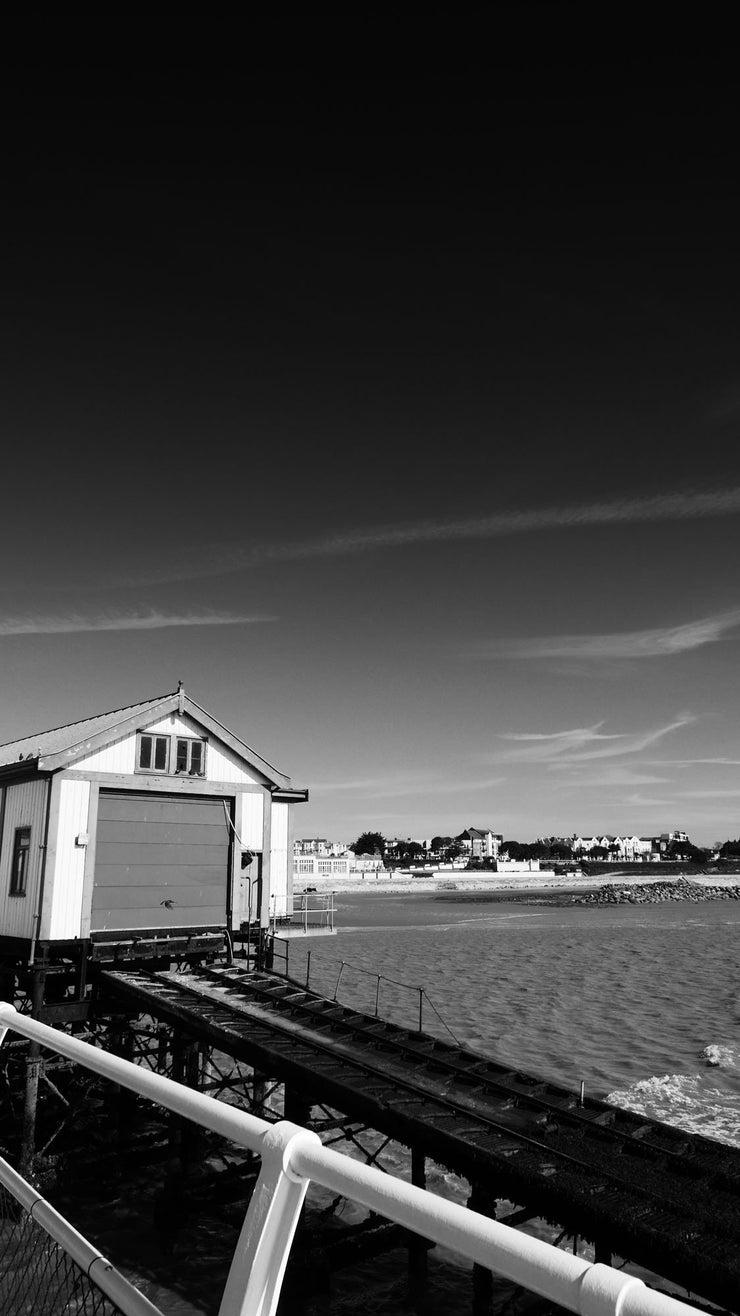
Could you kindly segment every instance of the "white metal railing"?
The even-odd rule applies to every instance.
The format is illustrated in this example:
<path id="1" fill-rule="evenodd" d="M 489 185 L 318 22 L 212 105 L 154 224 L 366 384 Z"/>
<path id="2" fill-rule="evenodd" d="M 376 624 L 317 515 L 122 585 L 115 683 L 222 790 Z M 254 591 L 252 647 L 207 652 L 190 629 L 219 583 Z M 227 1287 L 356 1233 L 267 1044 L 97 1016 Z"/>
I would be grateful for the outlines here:
<path id="1" fill-rule="evenodd" d="M 294 897 L 292 911 L 286 897 L 273 896 L 270 914 L 270 934 L 278 937 L 286 930 L 295 930 L 300 929 L 308 935 L 309 929 L 333 933 L 335 909 L 334 904 L 334 891 L 326 894 L 301 893 Z"/>
<path id="2" fill-rule="evenodd" d="M 600 1263 L 591 1263 L 477 1213 L 323 1146 L 315 1133 L 285 1121 L 272 1124 L 19 1014 L 10 1004 L 0 1002 L 0 1044 L 9 1029 L 261 1155 L 262 1167 L 236 1247 L 218 1316 L 273 1316 L 300 1211 L 311 1180 L 434 1242 L 446 1246 L 503 1277 L 582 1316 L 697 1316 L 696 1308 L 650 1289 L 639 1279 Z M 125 1316 L 140 1316 L 142 1308 L 126 1304 L 125 1293 L 116 1297 Z"/>

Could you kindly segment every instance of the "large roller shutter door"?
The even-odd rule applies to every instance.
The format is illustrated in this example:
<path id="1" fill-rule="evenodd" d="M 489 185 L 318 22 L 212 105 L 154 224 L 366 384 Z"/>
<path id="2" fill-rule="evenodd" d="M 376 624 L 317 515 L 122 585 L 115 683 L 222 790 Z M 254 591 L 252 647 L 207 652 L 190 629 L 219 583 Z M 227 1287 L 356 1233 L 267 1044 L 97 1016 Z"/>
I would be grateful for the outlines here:
<path id="1" fill-rule="evenodd" d="M 97 931 L 224 926 L 226 919 L 229 863 L 229 835 L 222 798 L 119 793 L 100 790 L 91 929 Z"/>

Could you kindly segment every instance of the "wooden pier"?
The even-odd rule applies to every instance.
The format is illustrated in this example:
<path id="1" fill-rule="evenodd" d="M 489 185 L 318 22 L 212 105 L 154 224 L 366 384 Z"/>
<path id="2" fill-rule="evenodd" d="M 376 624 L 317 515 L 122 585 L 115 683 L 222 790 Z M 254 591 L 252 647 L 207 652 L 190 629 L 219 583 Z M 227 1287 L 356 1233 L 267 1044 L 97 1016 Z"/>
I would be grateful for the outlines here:
<path id="1" fill-rule="evenodd" d="M 263 1078 L 284 1085 L 284 1115 L 298 1123 L 309 1123 L 312 1109 L 318 1106 L 337 1112 L 336 1126 L 358 1122 L 411 1149 L 413 1182 L 423 1184 L 427 1157 L 469 1181 L 471 1206 L 493 1216 L 502 1199 L 517 1204 L 509 1223 L 542 1216 L 568 1232 L 594 1242 L 599 1261 L 617 1254 L 733 1312 L 740 1309 L 740 1150 L 641 1117 L 514 1070 L 423 1033 L 414 1032 L 338 1004 L 269 972 L 212 966 L 179 972 L 115 968 L 100 973 L 98 1012 L 155 1019 L 183 1041 L 229 1055 Z"/>

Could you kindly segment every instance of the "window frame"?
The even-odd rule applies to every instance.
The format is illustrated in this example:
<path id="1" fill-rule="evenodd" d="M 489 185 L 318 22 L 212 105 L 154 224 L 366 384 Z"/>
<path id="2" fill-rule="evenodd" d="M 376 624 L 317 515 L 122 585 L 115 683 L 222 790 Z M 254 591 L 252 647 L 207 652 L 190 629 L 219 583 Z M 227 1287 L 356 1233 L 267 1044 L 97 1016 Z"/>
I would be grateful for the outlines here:
<path id="1" fill-rule="evenodd" d="M 183 777 L 196 777 L 202 780 L 206 775 L 206 739 L 202 737 L 181 735 L 174 733 L 173 737 L 174 745 L 173 744 L 174 753 L 172 757 L 174 764 L 172 775 Z M 192 772 L 192 751 L 194 744 L 202 747 L 201 768 L 199 772 Z M 187 747 L 187 755 L 186 768 L 182 772 L 178 770 L 179 743 L 185 743 Z"/>
<path id="2" fill-rule="evenodd" d="M 172 736 L 168 733 L 151 732 L 144 730 L 137 733 L 136 760 L 135 771 L 149 775 L 164 776 L 169 775 L 171 760 Z M 150 739 L 152 743 L 152 766 L 146 767 L 141 765 L 142 742 L 144 738 Z M 165 768 L 158 768 L 153 765 L 156 759 L 156 743 L 159 740 L 165 741 L 167 748 Z"/>
<path id="3" fill-rule="evenodd" d="M 9 896 L 15 898 L 25 898 L 27 894 L 30 865 L 31 839 L 31 828 L 29 824 L 15 828 L 10 875 Z M 22 856 L 24 861 L 19 865 Z"/>
<path id="4" fill-rule="evenodd" d="M 144 729 L 137 732 L 135 773 L 160 777 L 173 777 L 202 780 L 206 778 L 207 750 L 208 739 L 203 737 L 183 735 L 173 732 L 155 732 Z M 165 741 L 167 745 L 166 765 L 163 769 L 153 766 L 145 767 L 141 765 L 142 742 L 145 737 L 152 740 L 152 763 L 155 758 L 157 741 Z M 201 771 L 194 773 L 192 769 L 192 747 L 196 744 L 202 746 Z M 178 742 L 187 743 L 187 758 L 185 771 L 178 770 Z"/>

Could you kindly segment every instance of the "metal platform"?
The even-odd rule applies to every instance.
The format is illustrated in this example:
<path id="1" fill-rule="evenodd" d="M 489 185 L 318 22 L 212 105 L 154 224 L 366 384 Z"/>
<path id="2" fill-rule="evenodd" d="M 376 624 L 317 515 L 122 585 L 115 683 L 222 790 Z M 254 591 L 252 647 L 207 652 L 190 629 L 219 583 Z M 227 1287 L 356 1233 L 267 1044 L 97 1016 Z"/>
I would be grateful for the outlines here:
<path id="1" fill-rule="evenodd" d="M 105 991 L 138 1012 L 147 1013 L 292 1086 L 306 1102 L 329 1105 L 451 1169 L 493 1197 L 508 1198 L 527 1210 L 595 1241 L 604 1250 L 622 1255 L 706 1298 L 737 1311 L 740 1301 L 740 1150 L 654 1122 L 590 1098 L 580 1105 L 578 1094 L 505 1067 L 469 1051 L 341 1006 L 272 974 L 216 967 L 183 974 L 110 969 L 100 976 Z"/>

